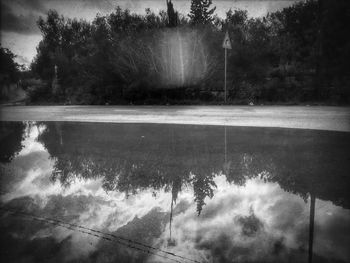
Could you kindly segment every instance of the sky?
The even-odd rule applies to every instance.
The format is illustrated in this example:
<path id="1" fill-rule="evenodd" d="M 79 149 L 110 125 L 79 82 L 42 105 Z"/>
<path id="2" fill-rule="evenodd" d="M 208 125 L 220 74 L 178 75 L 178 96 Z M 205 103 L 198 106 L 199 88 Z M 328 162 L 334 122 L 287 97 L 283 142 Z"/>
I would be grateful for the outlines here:
<path id="1" fill-rule="evenodd" d="M 66 17 L 71 17 L 82 18 L 91 21 L 95 17 L 97 13 L 106 14 L 112 12 L 118 5 L 124 9 L 127 8 L 132 12 L 143 13 L 146 8 L 151 8 L 151 10 L 157 13 L 161 10 L 166 10 L 166 0 L 1 0 L 1 22 L 0 26 L 1 46 L 10 49 L 17 57 L 17 62 L 28 66 L 36 54 L 36 47 L 41 39 L 40 32 L 36 25 L 37 19 L 41 16 L 45 17 L 48 10 L 54 9 Z M 248 10 L 249 15 L 253 17 L 258 17 L 291 5 L 298 0 L 213 0 L 212 6 L 216 6 L 216 14 L 221 17 L 224 17 L 226 12 L 230 9 L 244 9 Z M 190 9 L 190 0 L 173 0 L 174 8 L 182 14 L 188 14 Z"/>

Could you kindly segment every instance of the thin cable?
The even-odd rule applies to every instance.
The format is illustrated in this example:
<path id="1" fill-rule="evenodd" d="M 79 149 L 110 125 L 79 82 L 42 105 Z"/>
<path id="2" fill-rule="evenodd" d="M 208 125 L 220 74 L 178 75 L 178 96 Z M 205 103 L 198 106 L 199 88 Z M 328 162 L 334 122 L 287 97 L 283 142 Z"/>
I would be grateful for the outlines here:
<path id="1" fill-rule="evenodd" d="M 197 263 L 201 263 L 195 260 L 184 257 L 171 252 L 167 251 L 147 245 L 141 243 L 137 241 L 107 233 L 82 226 L 77 224 L 69 223 L 60 220 L 49 218 L 42 217 L 38 217 L 29 213 L 22 211 L 15 210 L 7 208 L 0 207 L 0 210 L 8 211 L 10 213 L 23 215 L 31 218 L 31 219 L 56 225 L 72 230 L 76 230 L 82 233 L 91 235 L 93 236 L 102 238 L 109 241 L 114 241 L 125 246 L 138 250 L 142 251 L 142 252 L 155 255 L 181 263 L 182 262 L 172 258 L 166 257 L 168 256 L 158 254 L 154 251 L 146 250 L 148 249 L 157 250 L 160 252 L 164 253 L 173 257 L 180 258 L 180 259 Z M 134 247 L 132 244 L 140 246 L 145 248 Z M 112 239 L 105 236 L 107 236 L 114 238 Z M 91 231 L 89 232 L 83 230 L 85 230 Z M 97 234 L 92 233 L 98 233 Z"/>
<path id="2" fill-rule="evenodd" d="M 34 220 L 46 223 L 49 223 L 58 226 L 63 227 L 70 230 L 76 231 L 96 237 L 100 238 L 126 246 L 130 248 L 138 250 L 144 253 L 150 254 L 171 260 L 178 263 L 182 263 L 182 262 L 164 255 L 158 254 L 155 252 L 141 248 L 134 246 L 133 245 L 124 243 L 118 240 L 109 238 L 102 235 L 95 234 L 87 231 L 81 230 L 78 229 L 65 223 L 60 223 L 53 221 L 49 219 L 37 217 L 20 211 L 13 211 L 9 209 L 0 208 L 1 210 L 5 210 L 13 214 L 18 215 L 24 216 Z"/>

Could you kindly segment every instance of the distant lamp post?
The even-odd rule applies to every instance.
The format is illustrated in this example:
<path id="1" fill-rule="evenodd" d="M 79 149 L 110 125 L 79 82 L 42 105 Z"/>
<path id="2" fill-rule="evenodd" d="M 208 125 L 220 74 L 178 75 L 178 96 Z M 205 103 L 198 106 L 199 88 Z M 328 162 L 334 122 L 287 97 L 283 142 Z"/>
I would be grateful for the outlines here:
<path id="1" fill-rule="evenodd" d="M 225 97 L 224 100 L 226 104 L 227 98 L 227 90 L 226 86 L 227 68 L 227 49 L 232 49 L 231 41 L 229 35 L 227 30 L 225 36 L 222 46 L 225 50 L 225 66 L 224 81 L 224 85 Z"/>

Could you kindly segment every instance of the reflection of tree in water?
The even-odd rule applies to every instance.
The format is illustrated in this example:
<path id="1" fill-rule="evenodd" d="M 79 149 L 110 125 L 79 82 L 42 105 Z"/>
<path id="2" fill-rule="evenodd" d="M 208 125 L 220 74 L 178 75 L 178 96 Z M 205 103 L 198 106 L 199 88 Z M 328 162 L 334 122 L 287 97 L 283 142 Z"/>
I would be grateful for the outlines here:
<path id="1" fill-rule="evenodd" d="M 47 123 L 47 128 L 37 139 L 45 145 L 55 163 L 54 172 L 51 179 L 60 181 L 62 185 L 67 186 L 77 178 L 85 179 L 96 178 L 103 178 L 103 188 L 107 191 L 116 190 L 128 194 L 134 194 L 147 189 L 151 190 L 155 193 L 161 189 L 172 192 L 172 202 L 176 202 L 178 193 L 184 185 L 188 186 L 193 185 L 195 189 L 195 194 L 199 212 L 206 196 L 212 197 L 214 184 L 209 182 L 207 178 L 213 178 L 213 164 L 221 162 L 222 154 L 218 155 L 215 161 L 211 157 L 210 148 L 206 144 L 199 145 L 191 139 L 196 138 L 196 134 L 191 135 L 191 129 L 183 125 L 174 133 L 172 126 L 165 126 L 153 125 L 149 126 L 141 125 L 108 125 L 108 128 L 103 125 L 76 124 L 72 125 L 65 123 Z M 187 133 L 189 138 L 184 139 L 183 133 Z"/>
<path id="2" fill-rule="evenodd" d="M 197 210 L 199 216 L 205 203 L 204 200 L 206 197 L 212 198 L 214 195 L 213 188 L 217 186 L 213 180 L 213 179 L 215 175 L 213 173 L 212 176 L 204 176 L 198 175 L 200 176 L 195 176 L 193 182 L 193 187 L 194 191 L 195 199 L 194 199 L 197 205 Z"/>
<path id="3" fill-rule="evenodd" d="M 65 187 L 77 178 L 102 178 L 104 189 L 108 191 L 117 190 L 131 195 L 146 189 L 156 192 L 161 189 L 172 192 L 172 203 L 176 202 L 177 196 L 184 185 L 193 187 L 198 214 L 200 214 L 206 197 L 213 198 L 215 185 L 214 180 L 215 175 L 225 173 L 228 182 L 243 186 L 247 179 L 258 177 L 271 182 L 278 182 L 282 188 L 306 198 L 312 190 L 318 198 L 330 200 L 339 205 L 349 206 L 347 191 L 349 184 L 347 173 L 349 169 L 349 135 L 345 133 L 300 130 L 234 127 L 227 128 L 227 140 L 223 138 L 223 127 L 188 126 L 182 125 L 102 124 L 86 124 L 46 123 L 47 128 L 38 138 L 44 145 L 55 160 L 55 171 L 51 179 L 60 181 Z M 223 147 L 225 142 L 227 149 Z"/>
<path id="4" fill-rule="evenodd" d="M 20 152 L 23 147 L 22 142 L 25 136 L 25 130 L 26 126 L 25 123 L 19 122 L 2 122 L 1 120 L 0 125 L 0 163 L 8 163 Z"/>
<path id="5" fill-rule="evenodd" d="M 257 232 L 258 232 L 263 228 L 263 224 L 262 223 L 256 216 L 252 208 L 250 208 L 250 214 L 247 216 L 238 216 L 236 219 L 237 223 L 241 225 L 242 227 L 242 233 L 243 235 L 251 237 L 251 236 L 255 236 Z"/>

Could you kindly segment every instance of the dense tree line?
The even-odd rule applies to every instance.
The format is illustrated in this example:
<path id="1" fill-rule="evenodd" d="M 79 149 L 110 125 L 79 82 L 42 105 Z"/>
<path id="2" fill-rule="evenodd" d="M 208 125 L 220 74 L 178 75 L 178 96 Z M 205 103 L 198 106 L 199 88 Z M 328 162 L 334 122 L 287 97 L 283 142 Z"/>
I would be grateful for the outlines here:
<path id="1" fill-rule="evenodd" d="M 14 60 L 16 56 L 8 49 L 0 46 L 0 102 L 3 102 L 8 100 L 10 96 L 9 92 L 10 88 L 10 85 L 18 82 L 21 77 L 21 72 L 22 66 L 15 62 L 15 60 Z"/>
<path id="2" fill-rule="evenodd" d="M 158 15 L 147 9 L 144 15 L 134 14 L 120 8 L 105 16 L 97 15 L 92 22 L 74 19 L 66 19 L 53 10 L 49 11 L 46 18 L 40 18 L 38 22 L 43 38 L 37 48 L 37 55 L 30 67 L 32 72 L 45 81 L 45 85 L 30 87 L 28 91 L 33 102 L 39 99 L 63 103 L 101 104 L 136 103 L 194 103 L 200 101 L 222 102 L 224 62 L 222 43 L 225 32 L 229 32 L 232 42 L 232 49 L 228 53 L 228 96 L 230 102 L 245 103 L 252 101 L 257 103 L 274 102 L 293 102 L 314 101 L 332 103 L 346 103 L 350 102 L 349 79 L 350 44 L 346 26 L 350 21 L 350 4 L 345 0 L 333 2 L 326 0 L 298 2 L 292 6 L 259 18 L 249 18 L 245 10 L 228 10 L 225 20 L 213 15 L 214 9 L 210 0 L 192 0 L 190 13 L 186 16 L 176 13 L 172 1 L 167 1 L 167 12 L 161 11 Z"/>
<path id="3" fill-rule="evenodd" d="M 1 64 L 0 71 L 0 82 L 1 86 L 10 84 L 15 83 L 19 80 L 21 66 L 17 63 L 14 61 L 15 55 L 8 49 L 0 46 L 0 66 Z"/>

